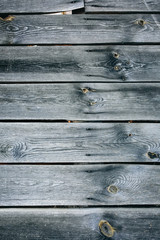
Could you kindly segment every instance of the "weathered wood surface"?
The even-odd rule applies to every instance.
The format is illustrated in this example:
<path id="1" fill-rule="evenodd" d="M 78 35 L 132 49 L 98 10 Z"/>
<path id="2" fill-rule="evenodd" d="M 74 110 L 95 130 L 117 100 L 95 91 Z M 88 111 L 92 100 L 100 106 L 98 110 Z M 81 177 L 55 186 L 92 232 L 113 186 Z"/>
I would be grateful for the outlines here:
<path id="1" fill-rule="evenodd" d="M 160 120 L 160 87 L 158 83 L 156 84 L 146 83 L 145 85 L 142 83 L 137 84 L 133 83 L 101 83 L 97 84 L 85 83 L 77 83 L 73 84 L 0 84 L 0 119 L 49 119 L 56 120 L 60 119 L 67 120 Z"/>
<path id="2" fill-rule="evenodd" d="M 75 205 L 81 206 L 92 205 L 117 205 L 144 204 L 142 205 L 151 204 L 160 204 L 160 181 L 159 166 L 151 165 L 103 165 L 93 165 L 0 165 L 0 206 L 21 206 L 68 205 L 66 206 Z"/>
<path id="3" fill-rule="evenodd" d="M 85 12 L 126 12 L 143 12 L 141 11 L 148 12 L 159 12 L 160 10 L 160 4 L 159 0 L 118 0 L 112 1 L 114 0 L 85 0 Z"/>
<path id="4" fill-rule="evenodd" d="M 157 208 L 148 208 L 150 209 L 142 208 L 126 208 L 122 209 L 116 208 L 92 208 L 88 209 L 84 208 L 80 209 L 55 209 L 51 208 L 45 209 L 12 209 L 0 209 L 0 240 L 25 240 L 23 239 L 31 240 L 35 239 L 42 240 L 46 239 L 49 240 L 62 240 L 60 239 L 69 240 L 67 239 L 76 240 L 102 240 L 109 239 L 106 235 L 111 235 L 113 240 L 136 240 L 140 239 L 151 240 L 158 240 L 160 231 L 159 229 L 160 221 L 160 210 Z M 110 224 L 109 228 L 103 228 L 101 233 L 99 226 L 100 220 L 106 220 Z"/>
<path id="5" fill-rule="evenodd" d="M 74 82 L 100 82 L 125 82 L 129 81 L 144 82 L 160 81 L 160 50 L 159 46 L 115 46 L 48 46 L 50 47 L 40 46 L 29 47 L 25 46 L 5 47 L 0 47 L 0 81 L 3 82 Z"/>
<path id="6" fill-rule="evenodd" d="M 72 1 L 68 0 L 44 0 L 46 1 L 40 0 L 26 0 L 28 1 L 22 0 L 11 0 L 13 1 L 7 0 L 1 0 L 0 3 L 0 12 L 3 13 L 34 13 L 51 12 L 49 13 L 54 12 L 68 11 L 76 9 L 83 8 L 84 6 L 84 1 L 82 0 L 76 0 Z"/>
<path id="7" fill-rule="evenodd" d="M 132 14 L 121 14 L 117 15 L 113 14 L 108 15 L 102 14 L 85 15 L 79 14 L 81 15 L 64 15 L 60 16 L 44 15 L 23 15 L 13 16 L 12 21 L 6 20 L 0 20 L 0 44 L 7 44 L 11 45 L 16 44 L 68 44 L 109 43 L 148 43 L 152 42 L 155 43 L 159 43 L 160 35 L 160 14 L 152 15 L 154 14 L 142 14 L 136 15 Z"/>
<path id="8" fill-rule="evenodd" d="M 31 123 L 0 123 L 0 163 L 13 163 L 44 162 L 60 163 L 76 162 L 74 163 L 83 162 L 156 162 L 160 162 L 160 141 L 159 136 L 160 128 L 160 124 L 140 124 L 122 123 L 118 124 L 106 123 Z"/>

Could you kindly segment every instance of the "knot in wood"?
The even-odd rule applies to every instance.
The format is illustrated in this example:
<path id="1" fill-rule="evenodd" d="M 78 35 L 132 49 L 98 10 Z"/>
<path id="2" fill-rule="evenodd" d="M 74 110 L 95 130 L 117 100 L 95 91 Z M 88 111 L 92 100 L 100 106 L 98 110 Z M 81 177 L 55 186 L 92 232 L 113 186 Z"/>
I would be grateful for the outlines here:
<path id="1" fill-rule="evenodd" d="M 108 192 L 115 194 L 118 192 L 118 188 L 114 185 L 111 185 L 107 188 Z"/>
<path id="2" fill-rule="evenodd" d="M 143 26 L 148 23 L 144 20 L 142 19 L 140 19 L 136 21 L 136 25 L 137 24 L 141 26 Z"/>
<path id="3" fill-rule="evenodd" d="M 98 103 L 96 102 L 90 102 L 90 106 L 92 106 Z"/>
<path id="4" fill-rule="evenodd" d="M 85 94 L 89 92 L 96 92 L 96 89 L 86 88 L 81 88 L 82 92 Z"/>
<path id="5" fill-rule="evenodd" d="M 115 65 L 114 68 L 115 71 L 119 71 L 120 70 L 120 66 L 119 65 Z"/>
<path id="6" fill-rule="evenodd" d="M 83 88 L 81 89 L 84 94 L 85 94 L 90 91 L 89 90 L 88 88 L 87 88 Z"/>
<path id="7" fill-rule="evenodd" d="M 149 158 L 154 159 L 155 158 L 159 158 L 159 154 L 151 152 L 148 152 L 147 154 Z"/>
<path id="8" fill-rule="evenodd" d="M 101 232 L 104 236 L 109 237 L 107 238 L 113 237 L 115 230 L 109 223 L 109 222 L 105 220 L 101 220 L 99 223 L 99 228 Z"/>
<path id="9" fill-rule="evenodd" d="M 113 57 L 118 59 L 120 55 L 116 52 L 113 52 Z"/>

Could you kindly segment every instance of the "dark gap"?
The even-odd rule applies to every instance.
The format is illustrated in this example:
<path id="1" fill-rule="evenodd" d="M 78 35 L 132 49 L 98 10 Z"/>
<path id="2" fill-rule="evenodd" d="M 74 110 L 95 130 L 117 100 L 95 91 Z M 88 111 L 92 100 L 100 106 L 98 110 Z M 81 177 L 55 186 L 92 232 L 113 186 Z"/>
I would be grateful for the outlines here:
<path id="1" fill-rule="evenodd" d="M 34 165 L 39 166 L 37 165 L 41 166 L 46 165 L 46 166 L 51 165 L 49 166 L 57 165 L 61 165 L 65 166 L 70 165 L 68 166 L 73 165 L 103 165 L 101 164 L 106 165 L 155 165 L 159 166 L 160 164 L 160 162 L 27 162 L 29 163 L 25 162 L 19 162 L 21 163 L 15 162 L 6 162 L 4 163 L 0 163 L 0 165 L 7 165 L 5 166 L 12 165 L 21 165 L 19 166 L 27 165 L 31 166 Z"/>
<path id="2" fill-rule="evenodd" d="M 58 120 L 46 119 L 23 119 L 25 120 L 17 119 L 3 119 L 1 120 L 0 118 L 0 123 L 3 122 L 16 122 L 14 123 L 19 122 L 23 122 L 21 123 L 25 122 L 23 123 L 28 122 L 32 123 L 36 122 L 34 123 L 38 122 L 36 123 L 40 122 L 49 123 L 55 123 L 53 122 L 60 123 L 65 123 L 69 122 L 66 120 L 56 119 Z"/>
<path id="3" fill-rule="evenodd" d="M 84 13 L 84 8 L 79 8 L 81 9 L 77 9 L 71 10 L 73 9 L 69 10 L 63 10 L 55 12 L 51 11 L 45 12 L 5 12 L 1 13 L 0 11 L 0 17 L 4 18 L 11 15 L 17 16 L 16 15 L 18 16 L 21 15 L 27 16 L 30 15 L 38 15 L 36 16 L 41 15 L 47 15 L 60 13 L 64 12 L 68 12 L 72 11 L 72 15 L 75 10 L 75 12 L 77 11 L 77 13 L 75 13 L 74 14 Z M 58 16 L 62 16 L 64 15 L 60 15 Z"/>
<path id="4" fill-rule="evenodd" d="M 17 14 L 17 16 L 22 15 L 26 16 L 31 15 L 38 15 L 36 16 L 40 15 L 53 14 L 63 12 L 63 11 L 58 12 L 54 12 L 50 11 L 52 12 L 7 12 L 1 13 L 0 11 L 0 17 L 4 18 L 9 16 L 12 15 L 16 16 Z"/>
<path id="5" fill-rule="evenodd" d="M 37 43 L 32 44 L 28 43 L 30 44 L 14 44 L 16 45 L 10 44 L 0 44 L 1 47 L 5 47 L 5 46 L 13 48 L 16 47 L 42 47 L 46 46 L 50 47 L 61 46 L 65 47 L 72 46 L 70 47 L 74 46 L 72 47 L 79 46 L 87 46 L 89 45 L 94 46 L 96 47 L 97 45 L 103 47 L 105 47 L 107 45 L 113 45 L 118 47 L 119 46 L 125 45 L 130 46 L 136 46 L 143 45 L 141 46 L 146 45 L 144 46 L 148 45 L 148 47 L 151 45 L 157 46 L 157 48 L 160 44 L 160 42 L 153 42 L 149 43 L 143 42 L 135 43 L 137 42 L 128 42 L 124 43 L 124 42 L 115 43 L 111 42 L 112 43 L 85 43 L 75 44 L 77 43 L 73 44 L 69 43 L 63 44 L 59 44 L 55 43 L 51 44 L 35 44 Z"/>
<path id="6" fill-rule="evenodd" d="M 85 7 L 83 8 L 75 9 L 58 11 L 58 12 L 49 11 L 45 12 L 6 12 L 0 12 L 0 17 L 4 18 L 10 15 L 15 15 L 13 16 L 20 15 L 38 15 L 36 16 L 41 15 L 54 14 L 63 12 L 72 11 L 72 15 L 78 14 L 77 15 L 81 14 L 94 15 L 96 14 L 101 15 L 107 14 L 110 15 L 126 14 L 132 14 L 136 15 L 141 14 L 160 14 L 160 12 L 159 10 L 151 11 L 119 11 L 106 11 L 100 12 L 102 11 L 87 12 L 85 11 Z"/>
<path id="7" fill-rule="evenodd" d="M 59 123 L 57 122 L 64 123 L 72 124 L 75 123 L 131 123 L 129 124 L 136 123 L 160 123 L 160 120 L 73 120 L 67 119 L 69 120 L 59 119 L 54 119 L 56 120 L 50 119 L 0 119 L 0 123 L 2 122 L 11 123 L 9 122 L 17 123 L 19 122 L 24 123 L 28 122 L 29 123 L 36 123 L 40 122 L 47 123 Z"/>
<path id="8" fill-rule="evenodd" d="M 63 206 L 59 205 L 42 205 L 44 206 L 40 205 L 33 206 L 28 205 L 20 206 L 0 206 L 0 210 L 1 209 L 5 208 L 4 209 L 8 208 L 7 209 L 28 208 L 34 209 L 41 208 L 41 209 L 45 208 L 43 209 L 50 208 L 60 209 L 67 208 L 65 209 L 70 208 L 80 209 L 87 208 L 108 208 L 106 209 L 113 208 L 159 208 L 160 206 L 160 204 L 148 204 L 142 205 L 144 204 L 138 205 L 134 204 L 132 205 L 85 205 L 81 206 L 77 205 L 64 205 L 66 206 L 62 205 Z"/>
<path id="9" fill-rule="evenodd" d="M 75 14 L 85 14 L 85 8 L 82 8 L 73 10 L 72 11 L 73 16 Z"/>
<path id="10" fill-rule="evenodd" d="M 4 13 L 0 13 L 0 18 L 4 19 L 10 15 L 11 14 Z"/>
<path id="11" fill-rule="evenodd" d="M 111 45 L 116 46 L 118 45 L 123 46 L 121 45 L 126 46 L 124 45 L 129 46 L 129 45 L 134 46 L 141 46 L 146 45 L 144 46 L 149 45 L 147 46 L 152 45 L 158 45 L 159 47 L 160 43 L 160 42 L 116 42 L 112 43 L 114 42 L 109 42 L 107 43 L 77 43 L 79 44 L 75 43 L 67 43 L 59 44 L 55 43 L 43 44 L 36 43 L 22 44 L 0 44 L 0 46 L 14 47 L 23 46 L 33 45 L 34 47 L 34 45 L 39 46 L 67 46 L 65 45 L 70 46 L 104 46 L 109 45 L 109 46 Z"/>
<path id="12" fill-rule="evenodd" d="M 123 80 L 119 81 L 115 81 L 115 83 L 113 79 L 113 81 L 91 81 L 87 80 L 87 83 L 85 80 L 84 82 L 80 81 L 53 81 L 55 82 L 47 81 L 32 81 L 32 82 L 28 80 L 29 81 L 0 81 L 0 84 L 4 85 L 5 84 L 11 85 L 14 84 L 12 85 L 16 84 L 15 85 L 19 84 L 20 85 L 27 84 L 31 85 L 32 84 L 39 84 L 37 85 L 42 84 L 75 84 L 79 83 L 83 84 L 94 83 L 98 84 L 102 83 L 105 84 L 103 83 L 109 84 L 107 83 L 112 84 L 110 83 L 115 84 L 120 84 L 118 83 L 125 84 L 131 84 L 129 83 L 134 84 L 132 83 L 137 84 L 160 84 L 160 80 L 158 81 L 121 81 Z"/>
<path id="13" fill-rule="evenodd" d="M 102 11 L 104 12 L 99 11 L 89 12 L 85 12 L 85 14 L 93 15 L 96 14 L 101 14 L 99 15 L 103 14 L 101 15 L 105 14 L 109 14 L 108 15 L 112 14 L 116 15 L 121 14 L 132 14 L 136 15 L 141 14 L 160 14 L 160 11 L 159 10 L 155 11 L 157 10 L 153 11 L 146 11 L 140 10 L 142 11 Z"/>

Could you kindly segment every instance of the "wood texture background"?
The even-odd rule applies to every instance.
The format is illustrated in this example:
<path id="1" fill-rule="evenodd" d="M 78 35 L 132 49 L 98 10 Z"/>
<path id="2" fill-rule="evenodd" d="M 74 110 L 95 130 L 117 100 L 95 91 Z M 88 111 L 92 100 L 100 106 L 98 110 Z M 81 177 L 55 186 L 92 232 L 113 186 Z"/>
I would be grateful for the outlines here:
<path id="1" fill-rule="evenodd" d="M 93 14 L 92 15 L 86 14 L 81 14 L 77 15 L 64 15 L 60 16 L 46 15 L 18 15 L 13 17 L 15 18 L 11 21 L 0 20 L 0 45 L 7 44 L 11 45 L 22 44 L 90 44 L 117 43 L 159 43 L 160 29 L 159 25 L 160 19 L 160 14 L 152 15 L 154 14 L 137 14 L 139 15 L 123 14 L 117 15 L 113 14 L 107 15 L 103 14 L 99 15 Z"/>
<path id="2" fill-rule="evenodd" d="M 98 12 L 143 12 L 141 11 L 148 12 L 158 12 L 160 11 L 160 7 L 159 0 L 118 0 L 113 1 L 111 0 L 85 0 L 85 12 L 91 12 L 89 13 Z"/>
<path id="3" fill-rule="evenodd" d="M 132 205 L 139 204 L 141 205 L 160 204 L 160 179 L 159 168 L 158 166 L 140 165 L 106 165 L 104 164 L 100 165 L 93 165 L 17 165 L 0 165 L 0 176 L 1 180 L 0 185 L 0 206 L 39 206 L 72 205 L 84 206 L 95 205 L 108 205 L 106 206 L 115 205 Z"/>
<path id="4" fill-rule="evenodd" d="M 116 208 L 94 208 L 84 209 L 86 208 L 78 209 L 55 209 L 51 208 L 45 209 L 40 209 L 0 209 L 0 236 L 1 240 L 11 240 L 15 239 L 24 240 L 24 239 L 31 240 L 35 239 L 44 240 L 44 239 L 51 240 L 63 239 L 66 240 L 70 239 L 73 240 L 92 240 L 90 239 L 102 240 L 109 239 L 100 232 L 99 227 L 99 222 L 102 220 L 106 220 L 115 230 L 112 239 L 115 240 L 131 240 L 140 239 L 151 240 L 159 240 L 160 210 L 156 208 L 148 208 L 150 209 L 142 208 L 126 208 L 122 209 Z M 105 233 L 109 233 L 106 228 Z"/>
<path id="5" fill-rule="evenodd" d="M 160 88 L 159 84 L 143 83 L 135 84 L 137 83 L 105 83 L 94 84 L 88 83 L 77 83 L 73 84 L 0 84 L 0 104 L 1 108 L 0 115 L 0 119 L 51 119 L 56 120 L 60 119 L 67 120 L 160 120 L 159 110 L 160 106 L 160 93 L 159 95 Z"/>
<path id="6" fill-rule="evenodd" d="M 153 46 L 148 45 L 146 46 L 129 46 L 113 45 L 111 46 L 37 46 L 29 47 L 25 46 L 5 47 L 0 47 L 0 81 L 3 82 L 76 82 L 128 82 L 130 81 L 134 82 L 160 82 L 160 50 L 159 45 Z"/>
<path id="7" fill-rule="evenodd" d="M 135 163 L 146 162 L 151 163 L 160 161 L 160 140 L 159 138 L 160 124 L 130 123 L 0 123 L 0 163 L 67 163 L 71 162 L 75 163 L 82 162 L 98 163 L 103 162 L 130 162 Z"/>
<path id="8" fill-rule="evenodd" d="M 83 8 L 84 6 L 84 1 L 82 0 L 76 0 L 72 1 L 66 0 L 44 0 L 46 1 L 40 0 L 27 0 L 29 1 L 21 0 L 11 0 L 13 1 L 7 0 L 1 0 L 0 3 L 0 12 L 3 13 L 34 13 L 51 12 L 49 13 L 54 12 L 68 11 L 76 9 Z"/>
<path id="9" fill-rule="evenodd" d="M 104 1 L 86 0 L 84 9 L 84 1 L 80 0 L 72 1 L 57 0 L 49 1 L 36 0 L 30 1 L 18 0 L 1 0 L 0 5 L 0 125 L 0 240 L 70 240 L 104 240 L 108 239 L 119 240 L 158 240 L 160 233 L 159 229 L 160 221 L 160 176 L 159 172 L 160 150 L 160 140 L 159 135 L 160 123 L 160 52 L 159 48 L 160 40 L 160 5 L 158 0 L 127 0 Z M 80 8 L 71 15 L 64 15 L 42 14 L 63 11 L 69 11 Z M 101 225 L 103 221 L 107 221 L 108 225 Z M 131 120 L 139 120 L 136 124 Z"/>

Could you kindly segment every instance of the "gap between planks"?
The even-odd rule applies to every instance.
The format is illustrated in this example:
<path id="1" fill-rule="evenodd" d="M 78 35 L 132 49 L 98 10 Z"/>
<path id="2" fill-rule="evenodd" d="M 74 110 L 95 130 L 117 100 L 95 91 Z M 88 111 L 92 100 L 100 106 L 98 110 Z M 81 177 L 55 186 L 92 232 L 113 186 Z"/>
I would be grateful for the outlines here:
<path id="1" fill-rule="evenodd" d="M 130 119 L 126 120 L 73 120 L 65 119 L 67 120 L 61 119 L 55 119 L 57 120 L 51 119 L 0 119 L 0 122 L 16 122 L 14 123 L 19 122 L 36 122 L 57 123 L 57 122 L 64 123 L 93 123 L 91 122 L 96 123 L 160 123 L 160 120 L 128 120 Z"/>
<path id="2" fill-rule="evenodd" d="M 44 206 L 40 205 L 32 206 L 33 205 L 11 206 L 0 206 L 0 208 L 1 210 L 6 209 L 25 209 L 32 209 L 30 210 L 39 209 L 57 209 L 57 210 L 60 209 L 93 209 L 93 208 L 96 209 L 100 208 L 105 209 L 112 209 L 110 208 L 119 209 L 127 209 L 125 208 L 136 209 L 134 208 L 140 209 L 142 208 L 147 209 L 151 208 L 155 209 L 159 209 L 160 207 L 160 205 L 158 204 L 149 204 L 145 205 L 141 204 L 135 204 L 131 205 L 97 205 L 82 205 L 84 206 L 78 205 L 42 205 Z"/>
<path id="3" fill-rule="evenodd" d="M 42 44 L 44 43 L 31 44 L 31 46 L 31 47 L 38 46 L 43 46 L 41 47 L 50 46 L 48 47 L 53 46 L 105 46 L 109 45 L 110 47 L 110 45 L 117 46 L 117 45 L 122 46 L 152 46 L 160 45 L 160 42 L 115 42 L 117 43 L 112 42 L 108 42 L 106 43 L 74 43 L 70 44 L 66 43 L 60 44 L 54 43 L 56 44 L 52 43 L 48 43 L 48 44 L 46 43 Z M 7 44 L 1 44 L 0 42 L 0 46 L 3 47 L 21 47 L 19 46 L 24 47 L 28 47 L 28 45 L 30 45 L 30 44 L 18 44 L 13 45 Z"/>

